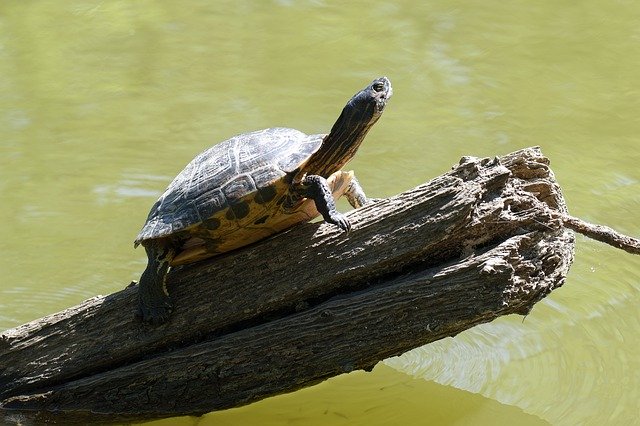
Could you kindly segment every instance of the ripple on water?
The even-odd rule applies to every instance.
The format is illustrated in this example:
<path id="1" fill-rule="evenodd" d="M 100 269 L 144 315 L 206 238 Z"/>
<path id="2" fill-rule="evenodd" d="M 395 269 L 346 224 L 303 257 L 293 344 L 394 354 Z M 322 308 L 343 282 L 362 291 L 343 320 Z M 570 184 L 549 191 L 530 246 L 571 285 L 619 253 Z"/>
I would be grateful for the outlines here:
<path id="1" fill-rule="evenodd" d="M 103 274 L 95 274 L 76 279 L 73 285 L 57 286 L 53 292 L 48 287 L 48 282 L 41 282 L 36 280 L 27 283 L 23 286 L 6 286 L 0 290 L 0 301 L 10 301 L 10 303 L 0 303 L 0 330 L 8 329 L 38 318 L 60 311 L 80 303 L 85 300 L 98 294 L 112 291 L 113 287 Z"/>
<path id="2" fill-rule="evenodd" d="M 94 186 L 93 193 L 96 197 L 98 204 L 102 205 L 110 203 L 117 203 L 129 198 L 135 198 L 139 197 L 148 198 L 157 198 L 172 179 L 166 176 L 132 173 L 126 173 L 120 179 L 113 183 L 102 184 Z"/>
<path id="3" fill-rule="evenodd" d="M 640 380 L 640 358 L 636 355 L 640 347 L 640 320 L 637 314 L 637 306 L 640 299 L 636 265 L 629 263 L 626 268 L 617 263 L 616 274 L 611 273 L 607 257 L 602 251 L 583 249 L 566 286 L 538 304 L 527 318 L 511 316 L 468 330 L 454 338 L 447 338 L 386 361 L 388 365 L 411 375 L 484 395 L 505 404 L 514 405 L 555 424 L 613 423 L 627 424 L 637 419 L 629 417 L 628 407 L 640 400 L 640 391 L 636 385 Z"/>

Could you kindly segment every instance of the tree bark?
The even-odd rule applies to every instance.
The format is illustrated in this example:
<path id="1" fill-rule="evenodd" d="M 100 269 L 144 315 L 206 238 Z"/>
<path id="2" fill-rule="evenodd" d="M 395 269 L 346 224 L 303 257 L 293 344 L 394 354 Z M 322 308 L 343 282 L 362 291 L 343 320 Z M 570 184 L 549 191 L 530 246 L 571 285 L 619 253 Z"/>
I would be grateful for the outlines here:
<path id="1" fill-rule="evenodd" d="M 528 148 L 494 159 L 465 157 L 451 171 L 413 189 L 347 213 L 353 227 L 348 235 L 324 223 L 308 223 L 240 250 L 199 263 L 172 269 L 168 285 L 176 307 L 170 322 L 156 328 L 133 321 L 137 286 L 106 296 L 96 296 L 79 305 L 7 331 L 0 335 L 0 413 L 7 419 L 23 414 L 42 421 L 124 421 L 203 413 L 249 403 L 271 395 L 292 391 L 354 369 L 370 369 L 379 361 L 510 313 L 527 314 L 536 302 L 563 283 L 573 258 L 574 234 L 564 228 L 561 216 L 567 213 L 561 191 L 539 148 Z"/>

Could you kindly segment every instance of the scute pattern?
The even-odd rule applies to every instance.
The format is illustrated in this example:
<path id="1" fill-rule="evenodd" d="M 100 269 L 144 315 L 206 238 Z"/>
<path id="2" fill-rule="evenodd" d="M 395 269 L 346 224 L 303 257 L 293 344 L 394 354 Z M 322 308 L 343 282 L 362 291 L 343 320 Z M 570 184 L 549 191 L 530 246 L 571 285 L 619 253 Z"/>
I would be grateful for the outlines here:
<path id="1" fill-rule="evenodd" d="M 225 196 L 229 200 L 237 200 L 247 195 L 256 190 L 256 186 L 252 177 L 248 174 L 244 174 L 236 177 L 221 188 Z"/>
<path id="2" fill-rule="evenodd" d="M 217 228 L 220 217 L 232 220 L 241 219 L 243 214 L 248 216 L 247 206 L 238 203 L 247 203 L 252 193 L 256 193 L 255 201 L 259 203 L 275 195 L 272 185 L 304 163 L 320 146 L 323 135 L 308 136 L 298 130 L 285 128 L 272 128 L 239 135 L 218 144 L 195 157 L 171 183 L 152 208 L 145 224 L 135 241 L 136 245 L 146 240 L 166 237 L 206 221 L 208 229 Z M 228 217 L 221 213 L 227 209 Z M 215 220 L 207 221 L 215 216 Z M 224 221 L 218 226 L 224 226 Z"/>
<path id="3" fill-rule="evenodd" d="M 223 210 L 227 204 L 226 197 L 220 188 L 216 188 L 199 195 L 196 199 L 195 205 L 198 216 L 198 220 L 195 222 L 204 220 L 210 217 L 217 212 Z"/>

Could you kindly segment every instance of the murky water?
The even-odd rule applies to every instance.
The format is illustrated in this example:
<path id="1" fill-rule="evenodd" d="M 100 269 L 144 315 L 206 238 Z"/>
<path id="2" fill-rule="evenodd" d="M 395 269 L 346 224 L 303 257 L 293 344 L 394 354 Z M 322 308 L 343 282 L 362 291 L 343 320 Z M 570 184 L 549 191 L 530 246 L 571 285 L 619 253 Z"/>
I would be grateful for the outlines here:
<path id="1" fill-rule="evenodd" d="M 396 94 L 351 165 L 370 195 L 383 196 L 400 192 L 447 170 L 462 155 L 490 156 L 537 144 L 551 160 L 573 214 L 640 236 L 640 78 L 640 3 L 629 1 L 466 2 L 446 0 L 375 2 L 291 1 L 251 2 L 68 1 L 60 2 L 5 0 L 0 5 L 0 327 L 5 329 L 69 306 L 93 295 L 118 291 L 144 269 L 144 254 L 131 245 L 153 201 L 175 174 L 199 151 L 236 133 L 272 126 L 288 126 L 310 133 L 327 132 L 346 100 L 375 76 L 389 75 Z M 576 261 L 565 286 L 540 303 L 527 318 L 507 317 L 385 362 L 370 373 L 354 373 L 299 392 L 195 419 L 181 419 L 181 424 L 518 424 L 630 424 L 640 418 L 640 313 L 640 259 L 578 237 Z"/>

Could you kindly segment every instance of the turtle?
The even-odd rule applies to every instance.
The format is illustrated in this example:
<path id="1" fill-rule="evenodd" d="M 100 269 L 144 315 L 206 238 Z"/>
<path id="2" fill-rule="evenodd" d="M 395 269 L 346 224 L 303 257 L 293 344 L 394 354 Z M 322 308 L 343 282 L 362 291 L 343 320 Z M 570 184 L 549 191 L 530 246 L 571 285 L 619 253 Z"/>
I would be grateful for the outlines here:
<path id="1" fill-rule="evenodd" d="M 146 221 L 134 242 L 134 246 L 143 245 L 149 261 L 138 282 L 138 306 L 136 317 L 147 323 L 158 325 L 167 321 L 174 308 L 165 284 L 169 268 L 194 262 L 242 247 L 321 215 L 325 221 L 348 233 L 352 227 L 346 216 L 336 210 L 335 200 L 344 195 L 353 208 L 358 208 L 369 202 L 353 172 L 340 170 L 354 155 L 370 128 L 377 122 L 392 94 L 391 82 L 386 76 L 374 80 L 349 100 L 329 133 L 308 135 L 296 129 L 277 127 L 240 134 L 217 144 L 196 156 L 175 178 L 151 208 Z"/>

